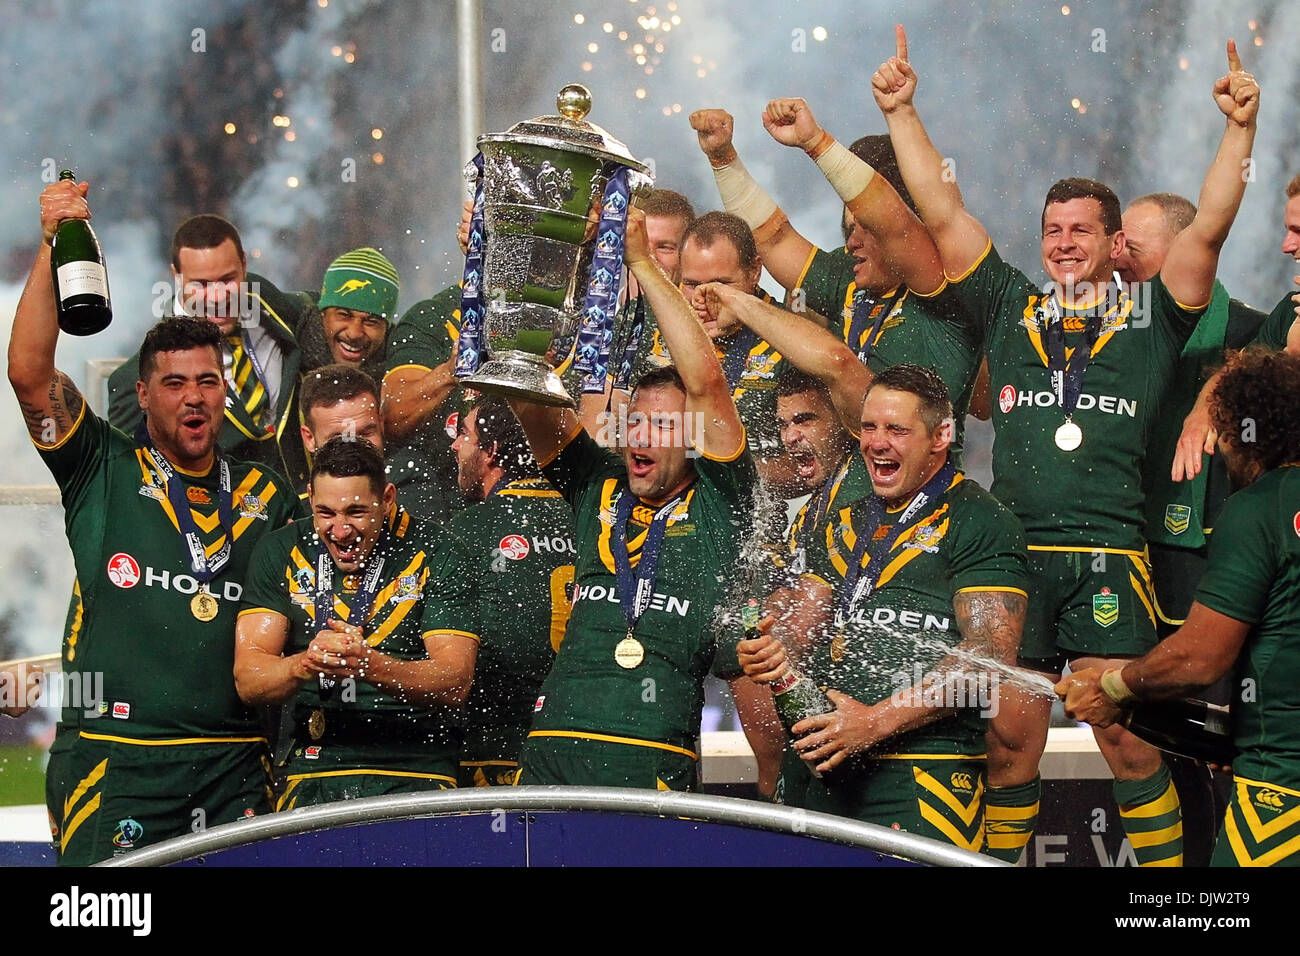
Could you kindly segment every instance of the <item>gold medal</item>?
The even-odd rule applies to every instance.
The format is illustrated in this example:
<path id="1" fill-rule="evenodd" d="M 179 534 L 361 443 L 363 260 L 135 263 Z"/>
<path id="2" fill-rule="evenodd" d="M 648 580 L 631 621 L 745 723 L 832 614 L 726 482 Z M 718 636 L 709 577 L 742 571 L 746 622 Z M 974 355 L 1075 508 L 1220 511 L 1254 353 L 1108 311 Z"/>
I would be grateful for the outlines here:
<path id="1" fill-rule="evenodd" d="M 832 661 L 837 663 L 842 661 L 846 651 L 847 643 L 843 633 L 835 635 L 831 643 L 830 656 Z"/>
<path id="2" fill-rule="evenodd" d="M 323 709 L 316 709 L 311 713 L 308 724 L 308 730 L 312 740 L 318 741 L 323 738 L 325 731 L 325 717 Z"/>
<path id="3" fill-rule="evenodd" d="M 209 622 L 217 617 L 219 610 L 219 603 L 213 595 L 205 590 L 200 590 L 191 598 L 190 607 L 192 615 L 201 622 Z"/>
<path id="4" fill-rule="evenodd" d="M 617 664 L 626 669 L 633 669 L 640 665 L 644 659 L 645 651 L 643 645 L 633 637 L 630 630 L 628 635 L 616 645 L 614 657 Z"/>

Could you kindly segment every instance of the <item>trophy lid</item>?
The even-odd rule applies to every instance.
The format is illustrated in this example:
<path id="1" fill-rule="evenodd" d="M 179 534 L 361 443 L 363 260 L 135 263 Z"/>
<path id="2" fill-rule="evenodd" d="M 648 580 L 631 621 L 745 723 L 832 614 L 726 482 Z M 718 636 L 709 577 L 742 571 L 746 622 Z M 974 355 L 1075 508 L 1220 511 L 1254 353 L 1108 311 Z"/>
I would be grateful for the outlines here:
<path id="1" fill-rule="evenodd" d="M 557 109 L 560 115 L 545 115 L 517 123 L 506 132 L 481 135 L 478 140 L 480 148 L 486 143 L 523 143 L 579 152 L 605 160 L 615 161 L 643 173 L 649 173 L 649 167 L 634 157 L 627 146 L 599 126 L 585 120 L 592 104 L 592 95 L 586 87 L 575 83 L 563 87 L 557 96 Z"/>

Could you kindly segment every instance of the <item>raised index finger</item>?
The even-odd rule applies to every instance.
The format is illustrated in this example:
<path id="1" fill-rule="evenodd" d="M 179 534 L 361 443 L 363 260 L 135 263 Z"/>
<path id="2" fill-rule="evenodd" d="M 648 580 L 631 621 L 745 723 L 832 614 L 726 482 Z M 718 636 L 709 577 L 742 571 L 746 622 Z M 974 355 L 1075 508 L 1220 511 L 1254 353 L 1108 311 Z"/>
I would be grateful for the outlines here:
<path id="1" fill-rule="evenodd" d="M 896 24 L 895 30 L 896 34 L 896 56 L 904 62 L 908 62 L 908 51 L 907 40 L 904 28 L 901 24 Z M 1235 48 L 1231 48 L 1230 55 L 1235 52 Z M 1237 68 L 1241 68 L 1239 64 Z"/>
<path id="2" fill-rule="evenodd" d="M 1242 63 L 1237 51 L 1234 39 L 1227 40 L 1227 53 L 1229 72 L 1235 72 L 1243 70 Z"/>

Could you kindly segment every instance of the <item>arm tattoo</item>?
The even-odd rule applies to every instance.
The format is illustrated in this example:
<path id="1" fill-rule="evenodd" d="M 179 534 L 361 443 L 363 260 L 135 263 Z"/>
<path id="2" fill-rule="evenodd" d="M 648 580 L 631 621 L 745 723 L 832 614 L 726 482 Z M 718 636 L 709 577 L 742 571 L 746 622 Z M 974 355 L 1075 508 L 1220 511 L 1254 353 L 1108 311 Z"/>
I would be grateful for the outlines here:
<path id="1" fill-rule="evenodd" d="M 19 401 L 26 426 L 33 439 L 44 445 L 54 444 L 68 434 L 80 415 L 85 404 L 84 399 L 70 378 L 65 373 L 56 371 L 50 381 L 48 391 L 43 402 L 38 403 Z"/>
<path id="2" fill-rule="evenodd" d="M 986 653 L 1009 663 L 1014 662 L 1020 642 L 1028 602 L 1024 595 L 1011 591 L 972 591 L 955 595 L 953 604 L 963 641 L 976 646 L 980 653 Z"/>

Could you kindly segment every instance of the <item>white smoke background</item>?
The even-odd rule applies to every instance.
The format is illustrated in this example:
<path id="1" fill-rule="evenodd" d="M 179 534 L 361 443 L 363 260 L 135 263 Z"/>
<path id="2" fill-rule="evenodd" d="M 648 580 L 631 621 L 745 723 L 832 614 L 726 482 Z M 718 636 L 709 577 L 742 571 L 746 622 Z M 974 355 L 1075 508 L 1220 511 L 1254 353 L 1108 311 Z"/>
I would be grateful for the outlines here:
<path id="1" fill-rule="evenodd" d="M 894 50 L 893 23 L 903 20 L 920 80 L 917 105 L 941 154 L 952 159 L 968 205 L 989 229 L 1004 256 L 1038 278 L 1038 217 L 1046 187 L 1066 174 L 1109 181 L 1124 201 L 1149 191 L 1178 191 L 1194 199 L 1223 127 L 1209 87 L 1225 71 L 1224 40 L 1231 35 L 1264 89 L 1255 174 L 1219 272 L 1233 294 L 1267 310 L 1291 287 L 1292 264 L 1278 253 L 1284 185 L 1300 169 L 1297 70 L 1290 40 L 1300 34 L 1300 5 L 1272 0 L 1133 0 L 968 4 L 842 0 L 572 0 L 542 4 L 485 0 L 482 7 L 485 132 L 555 110 L 554 95 L 566 82 L 581 81 L 594 91 L 592 119 L 655 164 L 660 184 L 686 193 L 700 211 L 718 206 L 711 175 L 686 121 L 691 110 L 714 105 L 736 115 L 736 143 L 749 168 L 811 240 L 828 247 L 839 244 L 839 201 L 803 155 L 773 143 L 758 118 L 770 97 L 804 95 L 825 127 L 844 141 L 885 130 L 870 94 L 870 74 Z M 7 327 L 38 240 L 36 202 L 45 158 L 91 182 L 95 224 L 108 261 L 116 315 L 112 329 L 88 340 L 62 340 L 58 364 L 82 384 L 89 358 L 122 357 L 135 348 L 152 319 L 153 283 L 168 280 L 167 245 L 176 223 L 195 212 L 228 215 L 243 231 L 251 268 L 285 289 L 318 289 L 323 268 L 338 254 L 365 244 L 382 248 L 402 275 L 402 310 L 457 279 L 461 264 L 453 236 L 464 191 L 457 135 L 455 7 L 451 1 L 280 0 L 47 2 L 37 5 L 0 0 L 0 49 L 12 78 L 0 103 L 0 326 Z M 26 653 L 56 651 L 72 574 L 58 508 L 5 508 L 8 547 L 0 551 L 0 616 Z M 7 388 L 0 392 L 0 484 L 49 484 Z M 986 449 L 969 452 L 975 470 Z"/>

